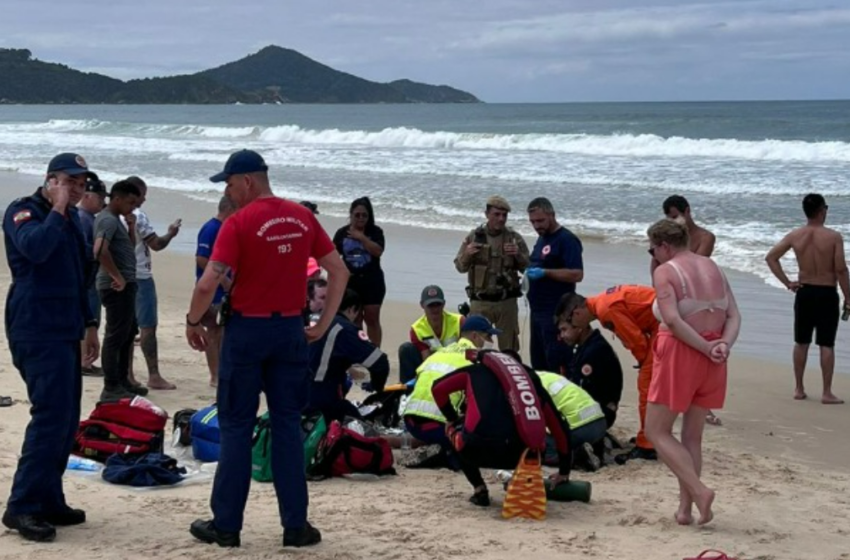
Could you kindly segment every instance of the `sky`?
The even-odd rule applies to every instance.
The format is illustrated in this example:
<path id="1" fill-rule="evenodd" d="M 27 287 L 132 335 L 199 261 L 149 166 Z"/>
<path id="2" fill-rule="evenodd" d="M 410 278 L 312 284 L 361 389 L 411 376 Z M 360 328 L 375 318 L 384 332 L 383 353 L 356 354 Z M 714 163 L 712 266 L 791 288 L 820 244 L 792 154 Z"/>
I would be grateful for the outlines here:
<path id="1" fill-rule="evenodd" d="M 123 79 L 191 73 L 241 58 L 271 44 L 291 48 L 334 68 L 379 82 L 403 78 L 466 89 L 487 102 L 643 101 L 785 99 L 850 99 L 850 3 L 846 0 L 735 0 L 731 1 L 637 0 L 320 0 L 303 1 L 255 0 L 240 3 L 229 0 L 146 0 L 140 3 L 105 0 L 46 1 L 42 0 L 3 0 L 3 15 L 0 19 L 0 47 L 29 48 L 36 58 Z"/>

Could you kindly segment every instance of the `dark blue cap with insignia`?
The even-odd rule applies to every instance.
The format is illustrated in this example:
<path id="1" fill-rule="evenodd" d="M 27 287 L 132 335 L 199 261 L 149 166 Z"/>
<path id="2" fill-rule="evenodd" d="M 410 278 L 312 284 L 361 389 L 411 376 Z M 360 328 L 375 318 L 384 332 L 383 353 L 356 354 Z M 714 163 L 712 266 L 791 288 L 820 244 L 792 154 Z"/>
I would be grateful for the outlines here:
<path id="1" fill-rule="evenodd" d="M 268 167 L 262 157 L 256 152 L 251 150 L 243 149 L 243 150 L 233 153 L 228 159 L 222 172 L 210 177 L 210 181 L 215 182 L 224 182 L 232 175 L 243 174 L 268 171 Z"/>
<path id="2" fill-rule="evenodd" d="M 84 174 L 89 177 L 97 177 L 93 172 L 89 171 L 87 163 L 83 157 L 74 153 L 62 153 L 51 159 L 48 166 L 47 173 L 63 172 L 69 175 L 80 175 Z"/>

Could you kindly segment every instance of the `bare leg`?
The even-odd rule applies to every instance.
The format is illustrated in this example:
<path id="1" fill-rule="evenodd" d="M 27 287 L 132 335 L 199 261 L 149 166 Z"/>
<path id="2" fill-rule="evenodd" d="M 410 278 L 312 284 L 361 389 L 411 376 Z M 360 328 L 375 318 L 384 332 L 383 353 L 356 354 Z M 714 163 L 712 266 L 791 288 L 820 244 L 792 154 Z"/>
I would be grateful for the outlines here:
<path id="1" fill-rule="evenodd" d="M 156 335 L 156 327 L 150 328 L 141 328 L 141 348 L 146 361 L 148 372 L 149 373 L 147 386 L 152 389 L 159 390 L 171 390 L 176 389 L 176 385 L 170 383 L 163 378 L 159 372 L 158 357 L 158 345 Z"/>
<path id="2" fill-rule="evenodd" d="M 834 347 L 826 347 L 820 346 L 820 361 L 823 379 L 823 387 L 822 404 L 843 404 L 844 401 L 835 396 L 832 392 L 832 383 L 834 371 L 835 359 Z"/>
<path id="3" fill-rule="evenodd" d="M 807 397 L 804 387 L 803 380 L 807 359 L 809 349 L 809 345 L 795 344 L 793 352 L 793 363 L 796 386 L 794 394 L 794 398 L 798 400 L 806 399 Z"/>
<path id="4" fill-rule="evenodd" d="M 364 321 L 366 326 L 366 330 L 369 338 L 372 343 L 379 347 L 381 346 L 382 338 L 382 329 L 380 321 L 380 315 L 381 305 L 366 305 L 364 308 Z"/>
<path id="5" fill-rule="evenodd" d="M 683 500 L 680 492 L 680 511 L 684 510 L 690 498 L 700 511 L 700 524 L 709 523 L 712 518 L 711 506 L 714 499 L 714 491 L 708 488 L 700 481 L 695 462 L 688 447 L 674 438 L 672 434 L 673 424 L 678 414 L 663 405 L 649 402 L 647 413 L 647 435 L 662 460 L 679 479 L 680 487 L 685 489 L 689 495 L 685 495 Z M 683 439 L 686 434 L 691 447 L 702 441 L 696 438 L 697 434 L 701 438 L 706 409 L 698 407 L 692 407 L 685 416 L 685 421 L 688 425 L 687 431 L 683 425 Z M 682 521 L 687 521 L 686 515 L 681 515 Z M 689 426 L 694 422 L 698 426 Z M 676 519 L 680 519 L 679 511 Z"/>
<path id="6" fill-rule="evenodd" d="M 128 374 L 127 378 L 129 383 L 134 386 L 139 387 L 142 385 L 135 379 L 134 372 L 134 358 L 135 346 L 133 346 L 130 351 L 129 362 Z"/>
<path id="7" fill-rule="evenodd" d="M 217 387 L 218 379 L 219 360 L 221 351 L 222 331 L 222 327 L 208 327 L 206 330 L 209 338 L 209 342 L 205 352 L 208 366 L 210 373 L 210 387 Z"/>

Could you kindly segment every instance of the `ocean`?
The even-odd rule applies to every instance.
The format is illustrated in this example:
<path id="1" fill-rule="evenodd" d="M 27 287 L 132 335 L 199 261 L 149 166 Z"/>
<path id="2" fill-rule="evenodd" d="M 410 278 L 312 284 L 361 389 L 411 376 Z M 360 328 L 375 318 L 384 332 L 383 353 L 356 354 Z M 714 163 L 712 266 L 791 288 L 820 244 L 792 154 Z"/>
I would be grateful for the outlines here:
<path id="1" fill-rule="evenodd" d="M 561 222 L 580 235 L 617 243 L 644 244 L 646 227 L 660 217 L 663 198 L 675 193 L 688 197 L 696 221 L 717 233 L 716 259 L 727 268 L 752 274 L 777 287 L 763 261 L 767 249 L 802 220 L 801 199 L 807 192 L 820 192 L 828 198 L 830 225 L 850 235 L 850 101 L 792 102 L 417 105 L 45 106 L 0 106 L 0 170 L 42 174 L 46 160 L 61 151 L 79 151 L 107 182 L 136 173 L 153 185 L 185 192 L 191 196 L 211 201 L 221 194 L 206 178 L 221 169 L 229 152 L 245 147 L 261 152 L 271 167 L 273 183 L 281 196 L 315 201 L 324 215 L 345 216 L 354 197 L 371 196 L 379 223 L 465 231 L 482 220 L 483 202 L 491 194 L 502 194 L 515 206 L 510 224 L 533 237 L 522 210 L 534 196 L 548 196 L 556 206 Z"/>

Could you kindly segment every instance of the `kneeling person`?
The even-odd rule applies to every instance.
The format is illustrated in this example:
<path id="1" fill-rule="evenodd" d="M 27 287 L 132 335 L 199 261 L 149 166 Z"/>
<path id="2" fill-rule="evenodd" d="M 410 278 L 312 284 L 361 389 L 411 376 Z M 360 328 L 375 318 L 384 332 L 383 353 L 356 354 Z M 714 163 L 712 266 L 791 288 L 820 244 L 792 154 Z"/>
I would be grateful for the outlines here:
<path id="1" fill-rule="evenodd" d="M 369 340 L 365 333 L 354 324 L 362 315 L 363 305 L 359 295 L 351 290 L 346 290 L 337 314 L 323 337 L 309 346 L 310 366 L 314 376 L 307 413 L 322 413 L 328 423 L 333 420 L 343 420 L 344 416 L 360 417 L 359 413 L 355 406 L 345 398 L 346 371 L 354 365 L 361 365 L 369 371 L 372 390 L 382 391 L 389 373 L 389 362 L 387 356 Z"/>
<path id="2" fill-rule="evenodd" d="M 543 454 L 547 427 L 554 438 L 559 457 L 559 473 L 552 478 L 555 484 L 568 481 L 571 465 L 570 440 L 570 428 L 561 416 L 539 378 L 512 357 L 498 352 L 479 352 L 473 364 L 460 370 L 452 372 L 436 381 L 432 389 L 434 399 L 448 422 L 446 431 L 454 449 L 458 454 L 463 472 L 475 490 L 470 500 L 474 505 L 487 506 L 491 503 L 487 487 L 481 475 L 480 468 L 514 469 L 526 448 Z M 455 393 L 463 393 L 466 401 L 465 413 L 461 417 L 450 401 Z M 512 407 L 512 403 L 523 403 L 516 409 Z"/>

